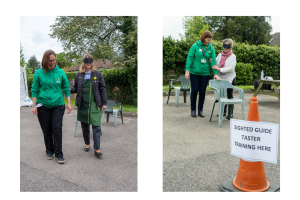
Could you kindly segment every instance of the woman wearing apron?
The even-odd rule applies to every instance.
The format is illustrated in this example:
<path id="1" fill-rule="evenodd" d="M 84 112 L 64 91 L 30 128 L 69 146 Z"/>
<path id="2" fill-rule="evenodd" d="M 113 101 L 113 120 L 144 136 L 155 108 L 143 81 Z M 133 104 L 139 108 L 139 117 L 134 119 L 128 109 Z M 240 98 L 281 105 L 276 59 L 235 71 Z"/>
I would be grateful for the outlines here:
<path id="1" fill-rule="evenodd" d="M 95 156 L 100 157 L 103 155 L 100 151 L 100 140 L 101 126 L 100 128 L 102 110 L 104 111 L 107 107 L 106 85 L 102 75 L 100 71 L 97 71 L 93 63 L 93 58 L 91 54 L 86 54 L 83 58 L 83 62 L 80 68 L 79 67 L 79 72 L 75 75 L 75 79 L 73 88 L 71 89 L 71 93 L 77 93 L 75 105 L 78 107 L 77 120 L 81 122 L 82 131 L 85 144 L 86 144 L 84 149 L 87 153 L 90 148 L 90 125 L 92 125 L 93 136 L 94 144 L 94 148 Z"/>

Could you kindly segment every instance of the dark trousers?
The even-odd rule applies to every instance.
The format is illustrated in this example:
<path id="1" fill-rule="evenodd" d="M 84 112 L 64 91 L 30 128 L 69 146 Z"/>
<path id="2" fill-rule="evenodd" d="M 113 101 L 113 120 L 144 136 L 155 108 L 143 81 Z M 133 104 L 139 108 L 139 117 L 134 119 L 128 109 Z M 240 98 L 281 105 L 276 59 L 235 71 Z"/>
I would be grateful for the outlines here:
<path id="1" fill-rule="evenodd" d="M 207 76 L 202 76 L 198 75 L 190 74 L 191 88 L 191 111 L 196 111 L 196 105 L 197 95 L 199 91 L 198 106 L 198 111 L 202 111 L 203 109 L 204 101 L 205 99 L 206 89 L 209 79 L 209 75 Z"/>
<path id="2" fill-rule="evenodd" d="M 232 99 L 233 97 L 233 89 L 229 88 L 227 90 L 227 97 L 228 99 Z M 224 113 L 228 112 L 227 111 L 227 103 L 224 107 Z M 234 78 L 232 82 L 233 87 L 235 84 L 236 78 Z M 234 103 L 233 105 L 232 103 L 232 115 L 233 113 Z"/>
<path id="3" fill-rule="evenodd" d="M 64 157 L 63 156 L 62 149 L 62 125 L 63 117 L 65 110 L 65 105 L 61 105 L 53 108 L 49 108 L 42 106 L 37 108 L 38 115 L 38 119 L 43 132 L 45 145 L 47 154 L 54 154 L 55 152 L 55 157 L 60 158 Z"/>
<path id="4" fill-rule="evenodd" d="M 100 149 L 100 136 L 101 128 L 100 126 L 96 126 L 92 125 L 93 134 L 94 148 L 95 149 Z M 82 122 L 81 123 L 81 124 L 83 135 L 84 140 L 86 145 L 89 145 L 90 143 L 90 125 L 86 123 Z"/>

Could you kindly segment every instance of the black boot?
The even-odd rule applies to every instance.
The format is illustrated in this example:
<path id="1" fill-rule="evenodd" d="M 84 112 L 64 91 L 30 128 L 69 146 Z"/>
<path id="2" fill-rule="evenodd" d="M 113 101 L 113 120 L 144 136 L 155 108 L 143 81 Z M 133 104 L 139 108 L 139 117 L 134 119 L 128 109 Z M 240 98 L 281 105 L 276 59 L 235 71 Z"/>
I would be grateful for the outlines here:
<path id="1" fill-rule="evenodd" d="M 191 115 L 192 117 L 196 117 L 196 111 L 191 111 Z"/>
<path id="2" fill-rule="evenodd" d="M 204 117 L 203 111 L 202 110 L 198 110 L 198 114 L 200 117 Z"/>

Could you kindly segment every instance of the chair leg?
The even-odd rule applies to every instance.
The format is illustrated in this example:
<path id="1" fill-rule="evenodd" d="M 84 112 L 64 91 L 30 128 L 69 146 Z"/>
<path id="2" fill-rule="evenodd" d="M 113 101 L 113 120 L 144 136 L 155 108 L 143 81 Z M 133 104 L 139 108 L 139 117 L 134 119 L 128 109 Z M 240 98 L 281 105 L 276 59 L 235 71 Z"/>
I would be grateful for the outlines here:
<path id="1" fill-rule="evenodd" d="M 218 127 L 221 128 L 222 126 L 223 115 L 224 109 L 224 103 L 220 102 L 219 103 L 219 118 Z"/>
<path id="2" fill-rule="evenodd" d="M 123 125 L 123 120 L 122 111 L 120 111 L 122 122 Z"/>
<path id="3" fill-rule="evenodd" d="M 106 113 L 107 117 L 107 124 L 109 121 L 109 113 Z"/>
<path id="4" fill-rule="evenodd" d="M 76 120 L 75 130 L 74 134 L 74 138 L 76 136 L 76 132 L 77 128 L 78 120 Z"/>
<path id="5" fill-rule="evenodd" d="M 244 102 L 242 102 L 241 107 L 242 105 L 242 111 L 244 121 L 245 119 L 244 106 Z"/>
<path id="6" fill-rule="evenodd" d="M 179 105 L 179 97 L 180 89 L 176 88 L 175 89 L 176 103 L 176 107 L 180 106 Z"/>
<path id="7" fill-rule="evenodd" d="M 167 105 L 168 103 L 171 90 L 170 88 L 168 94 Z"/>
<path id="8" fill-rule="evenodd" d="M 213 115 L 214 107 L 216 102 L 214 100 L 214 103 L 212 109 L 210 120 L 211 121 Z"/>
<path id="9" fill-rule="evenodd" d="M 184 98 L 184 103 L 186 103 L 186 93 L 188 92 L 184 91 L 183 90 Z"/>
<path id="10" fill-rule="evenodd" d="M 114 127 L 116 127 L 117 119 L 117 112 L 113 112 L 114 122 Z"/>
<path id="11" fill-rule="evenodd" d="M 103 122 L 105 119 L 105 111 L 103 111 L 103 113 L 102 122 L 101 122 L 103 126 Z"/>

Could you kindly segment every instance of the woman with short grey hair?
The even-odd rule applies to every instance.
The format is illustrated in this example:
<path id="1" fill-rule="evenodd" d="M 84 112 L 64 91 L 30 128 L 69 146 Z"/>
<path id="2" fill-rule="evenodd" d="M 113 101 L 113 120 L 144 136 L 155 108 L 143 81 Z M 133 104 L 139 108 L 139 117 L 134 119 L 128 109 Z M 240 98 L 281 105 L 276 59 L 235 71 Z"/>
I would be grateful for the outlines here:
<path id="1" fill-rule="evenodd" d="M 232 39 L 226 39 L 222 41 L 223 47 L 223 51 L 217 56 L 216 61 L 217 65 L 212 67 L 214 69 L 218 70 L 219 74 L 218 74 L 220 78 L 224 80 L 228 80 L 232 85 L 235 85 L 236 77 L 235 69 L 236 63 L 236 56 L 232 53 L 232 48 L 234 44 Z M 228 99 L 234 98 L 233 97 L 233 89 L 227 89 L 227 95 Z M 224 112 L 223 116 L 226 116 L 227 105 L 226 104 L 224 108 Z M 233 117 L 233 114 L 230 116 Z"/>

